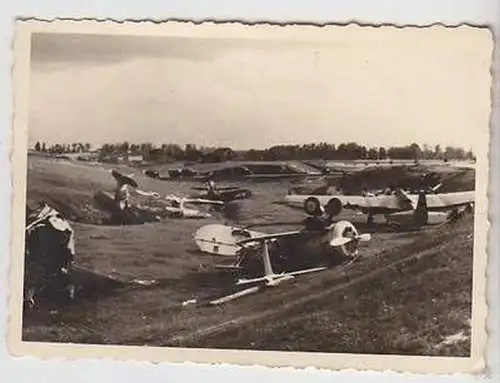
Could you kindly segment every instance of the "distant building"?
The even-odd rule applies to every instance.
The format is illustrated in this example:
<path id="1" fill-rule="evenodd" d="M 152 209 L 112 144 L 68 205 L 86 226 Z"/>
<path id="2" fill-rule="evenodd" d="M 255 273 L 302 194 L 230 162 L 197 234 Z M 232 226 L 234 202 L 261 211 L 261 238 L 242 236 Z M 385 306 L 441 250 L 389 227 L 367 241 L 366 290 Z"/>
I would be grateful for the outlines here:
<path id="1" fill-rule="evenodd" d="M 99 154 L 94 152 L 90 152 L 86 153 L 79 153 L 76 157 L 77 160 L 79 161 L 90 162 L 97 161 L 99 158 Z"/>
<path id="2" fill-rule="evenodd" d="M 129 155 L 128 158 L 128 162 L 133 163 L 140 163 L 144 162 L 144 158 L 143 155 Z"/>

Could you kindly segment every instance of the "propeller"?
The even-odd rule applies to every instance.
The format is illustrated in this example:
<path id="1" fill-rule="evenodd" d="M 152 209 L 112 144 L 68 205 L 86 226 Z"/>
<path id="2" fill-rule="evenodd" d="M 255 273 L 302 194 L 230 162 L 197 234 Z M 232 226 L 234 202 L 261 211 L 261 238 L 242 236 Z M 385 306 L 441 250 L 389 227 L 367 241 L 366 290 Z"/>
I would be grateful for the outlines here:
<path id="1" fill-rule="evenodd" d="M 351 237 L 337 237 L 331 240 L 329 244 L 333 247 L 336 247 L 344 245 L 352 241 L 357 240 L 362 242 L 366 242 L 370 240 L 371 240 L 371 234 L 367 233 L 366 233 Z"/>

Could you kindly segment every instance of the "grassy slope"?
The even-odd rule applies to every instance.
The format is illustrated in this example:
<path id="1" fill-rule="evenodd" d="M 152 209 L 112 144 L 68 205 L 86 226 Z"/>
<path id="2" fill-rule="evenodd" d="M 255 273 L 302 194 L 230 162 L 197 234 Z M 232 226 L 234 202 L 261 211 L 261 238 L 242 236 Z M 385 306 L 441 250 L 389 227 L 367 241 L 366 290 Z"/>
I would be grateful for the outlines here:
<path id="1" fill-rule="evenodd" d="M 212 335 L 203 341 L 203 347 L 231 347 L 261 349 L 289 350 L 362 353 L 379 353 L 468 356 L 470 347 L 469 324 L 471 313 L 472 251 L 472 224 L 470 219 L 438 239 L 440 245 L 433 247 L 434 241 L 429 242 L 430 247 L 422 252 L 414 252 L 422 258 L 387 268 L 343 289 L 310 301 L 261 323 L 256 323 Z M 447 337 L 461 332 L 466 336 L 461 340 L 448 346 L 444 341 Z M 391 252 L 393 256 L 403 248 Z M 413 243 L 405 249 L 415 248 Z"/>

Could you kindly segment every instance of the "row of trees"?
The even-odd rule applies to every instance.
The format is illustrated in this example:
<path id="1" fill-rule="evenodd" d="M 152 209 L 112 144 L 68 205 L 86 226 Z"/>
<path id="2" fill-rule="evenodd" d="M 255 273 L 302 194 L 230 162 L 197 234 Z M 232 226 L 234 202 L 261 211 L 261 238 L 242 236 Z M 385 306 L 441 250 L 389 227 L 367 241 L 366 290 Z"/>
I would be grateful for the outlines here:
<path id="1" fill-rule="evenodd" d="M 176 144 L 164 144 L 156 146 L 151 143 L 133 144 L 125 142 L 114 144 L 105 143 L 98 151 L 101 158 L 116 156 L 142 155 L 145 161 L 165 162 L 182 160 L 200 162 L 219 162 L 231 160 L 368 160 L 384 160 L 388 159 L 403 160 L 435 159 L 444 160 L 472 160 L 476 158 L 471 150 L 449 146 L 443 148 L 439 145 L 432 147 L 428 145 L 421 146 L 415 143 L 406 146 L 378 147 L 367 147 L 354 142 L 342 143 L 338 145 L 326 143 L 315 143 L 300 145 L 279 145 L 260 150 L 254 149 L 242 151 L 236 151 L 226 147 L 217 148 L 198 146 L 194 144 L 188 144 L 183 147 Z M 47 146 L 43 143 L 38 143 L 34 146 L 36 151 L 56 153 L 76 153 L 90 150 L 90 145 L 79 143 Z"/>
<path id="2" fill-rule="evenodd" d="M 89 152 L 91 149 L 91 145 L 88 143 L 82 143 L 60 144 L 56 144 L 48 145 L 44 142 L 37 142 L 34 147 L 35 152 L 53 153 L 55 154 L 72 153 L 76 153 Z"/>
<path id="3" fill-rule="evenodd" d="M 415 143 L 406 146 L 378 147 L 368 147 L 352 142 L 350 143 L 343 143 L 337 146 L 325 143 L 316 144 L 298 145 L 285 145 L 275 146 L 265 150 L 250 150 L 246 154 L 249 159 L 284 160 L 292 159 L 309 160 L 313 159 L 336 160 L 381 160 L 392 159 L 409 160 L 430 159 L 445 160 L 443 159 L 474 160 L 475 156 L 471 149 L 467 151 L 462 148 L 448 146 L 443 148 L 439 145 L 432 147 L 428 145 L 423 145 L 422 147 Z"/>

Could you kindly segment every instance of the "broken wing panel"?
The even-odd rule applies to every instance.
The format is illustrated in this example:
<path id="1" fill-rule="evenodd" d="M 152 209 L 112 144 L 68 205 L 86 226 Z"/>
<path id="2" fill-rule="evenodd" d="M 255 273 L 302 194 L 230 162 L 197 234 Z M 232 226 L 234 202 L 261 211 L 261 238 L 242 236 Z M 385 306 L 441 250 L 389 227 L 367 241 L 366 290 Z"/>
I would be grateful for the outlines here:
<path id="1" fill-rule="evenodd" d="M 466 192 L 462 192 L 441 194 L 434 194 L 427 195 L 427 205 L 429 210 L 437 210 L 450 208 L 467 205 L 468 204 L 474 203 L 475 197 L 474 191 L 470 191 Z"/>

